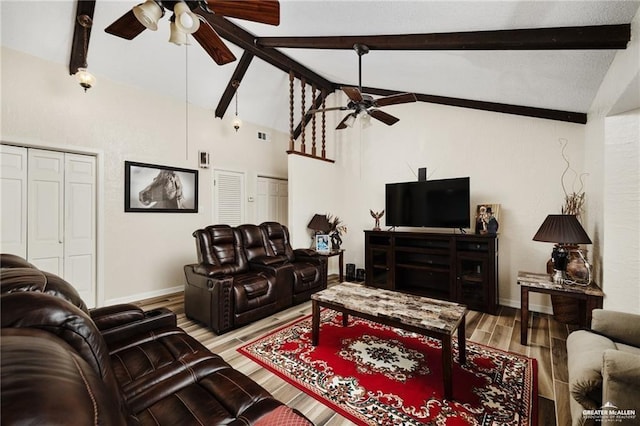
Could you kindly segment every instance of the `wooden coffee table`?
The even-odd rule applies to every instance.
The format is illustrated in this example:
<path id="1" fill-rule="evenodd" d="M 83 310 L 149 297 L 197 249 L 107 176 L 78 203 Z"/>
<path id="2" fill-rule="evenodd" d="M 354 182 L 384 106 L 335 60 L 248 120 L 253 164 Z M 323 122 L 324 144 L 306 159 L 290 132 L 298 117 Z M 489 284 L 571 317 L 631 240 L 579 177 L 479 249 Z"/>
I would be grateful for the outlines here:
<path id="1" fill-rule="evenodd" d="M 320 321 L 320 307 L 326 307 L 343 313 L 343 326 L 348 325 L 348 316 L 352 315 L 382 324 L 439 339 L 442 343 L 442 355 L 444 394 L 445 399 L 452 399 L 453 389 L 452 371 L 453 369 L 452 336 L 457 329 L 458 337 L 459 363 L 463 366 L 466 362 L 465 320 L 468 307 L 460 304 L 350 283 L 342 283 L 319 292 L 312 294 L 312 345 L 316 347 L 319 343 Z"/>

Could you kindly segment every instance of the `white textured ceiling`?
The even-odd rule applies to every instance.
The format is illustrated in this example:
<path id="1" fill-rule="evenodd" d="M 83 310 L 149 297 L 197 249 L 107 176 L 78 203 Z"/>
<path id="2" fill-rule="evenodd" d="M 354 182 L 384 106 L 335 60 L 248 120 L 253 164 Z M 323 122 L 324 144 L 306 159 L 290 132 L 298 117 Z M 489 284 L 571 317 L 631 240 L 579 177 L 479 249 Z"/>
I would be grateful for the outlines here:
<path id="1" fill-rule="evenodd" d="M 616 50 L 582 50 L 578 51 L 373 51 L 363 57 L 363 85 L 386 89 L 577 112 L 586 112 L 615 54 Z M 630 23 L 639 7 L 640 1 L 344 1 L 280 0 L 281 24 L 276 27 L 239 20 L 232 21 L 257 36 L 374 35 L 489 30 Z M 217 66 L 195 42 L 186 48 L 167 43 L 169 33 L 168 20 L 164 17 L 157 32 L 145 31 L 131 42 L 105 33 L 104 28 L 135 5 L 137 1 L 97 0 L 88 58 L 89 69 L 98 77 L 97 91 L 102 78 L 166 94 L 214 110 L 238 62 Z M 68 64 L 75 16 L 76 1 L 1 1 L 2 45 L 62 64 Z M 255 57 L 239 89 L 240 115 L 246 120 L 285 131 L 288 127 L 288 75 Z M 335 50 L 282 49 L 284 53 L 330 81 L 357 85 L 357 56 L 353 51 Z M 227 42 L 238 59 L 243 50 Z M 226 114 L 232 114 L 233 103 Z"/>

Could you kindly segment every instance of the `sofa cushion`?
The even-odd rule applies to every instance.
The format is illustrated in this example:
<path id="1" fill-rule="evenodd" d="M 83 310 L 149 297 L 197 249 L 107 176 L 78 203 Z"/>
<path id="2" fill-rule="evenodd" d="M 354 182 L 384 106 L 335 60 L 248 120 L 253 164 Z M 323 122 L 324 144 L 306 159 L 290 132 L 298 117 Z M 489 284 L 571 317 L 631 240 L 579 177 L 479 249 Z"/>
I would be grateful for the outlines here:
<path id="1" fill-rule="evenodd" d="M 617 350 L 607 350 L 604 352 L 603 367 L 603 401 L 613 403 L 622 410 L 635 410 L 636 413 L 640 413 L 640 354 L 634 354 Z M 621 422 L 614 422 L 624 424 L 632 419 L 625 419 Z M 634 416 L 634 420 L 640 421 L 640 418 Z"/>
<path id="2" fill-rule="evenodd" d="M 0 398 L 1 404 L 2 424 L 13 425 L 67 425 L 72 426 L 99 425 L 126 425 L 127 414 L 119 404 L 119 399 L 108 390 L 99 374 L 67 344 L 47 331 L 31 328 L 3 328 L 0 349 L 2 393 Z"/>
<path id="3" fill-rule="evenodd" d="M 628 313 L 602 309 L 594 309 L 592 312 L 592 318 L 591 329 L 595 332 L 606 336 L 617 343 L 622 343 L 633 346 L 640 347 L 640 328 L 638 324 L 640 317 L 638 314 Z"/>
<path id="4" fill-rule="evenodd" d="M 602 406 L 602 386 L 603 378 L 601 373 L 604 351 L 608 349 L 616 349 L 615 345 L 609 338 L 583 330 L 579 330 L 571 333 L 568 337 L 566 342 L 567 346 L 568 363 L 569 381 L 569 389 L 573 398 L 585 408 L 590 409 L 596 409 Z"/>

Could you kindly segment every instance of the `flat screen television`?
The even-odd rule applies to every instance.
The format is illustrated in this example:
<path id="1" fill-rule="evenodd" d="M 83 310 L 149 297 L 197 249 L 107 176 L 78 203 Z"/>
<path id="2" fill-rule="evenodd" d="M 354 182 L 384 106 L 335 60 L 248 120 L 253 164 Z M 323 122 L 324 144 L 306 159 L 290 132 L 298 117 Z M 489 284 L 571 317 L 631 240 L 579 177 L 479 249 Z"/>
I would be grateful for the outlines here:
<path id="1" fill-rule="evenodd" d="M 470 228 L 470 181 L 469 177 L 386 184 L 385 218 L 387 226 L 427 227 L 440 228 Z"/>

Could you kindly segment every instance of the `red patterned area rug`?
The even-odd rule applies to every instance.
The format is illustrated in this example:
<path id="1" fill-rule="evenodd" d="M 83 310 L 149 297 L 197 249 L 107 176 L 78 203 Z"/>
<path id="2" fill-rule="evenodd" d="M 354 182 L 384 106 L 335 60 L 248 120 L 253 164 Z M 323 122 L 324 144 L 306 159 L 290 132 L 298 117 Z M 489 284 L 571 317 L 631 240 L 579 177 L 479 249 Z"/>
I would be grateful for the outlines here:
<path id="1" fill-rule="evenodd" d="M 349 327 L 342 327 L 341 313 L 331 310 L 322 310 L 320 342 L 316 348 L 311 345 L 311 316 L 306 317 L 241 347 L 238 351 L 359 425 L 411 425 L 424 424 L 447 425 L 537 425 L 537 369 L 535 360 L 519 355 L 505 352 L 467 341 L 467 362 L 465 366 L 459 366 L 457 344 L 454 339 L 453 400 L 443 400 L 440 341 L 353 317 L 349 318 Z"/>

